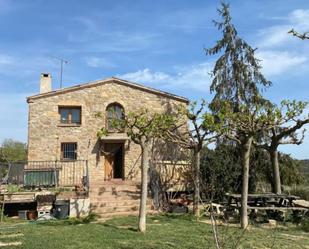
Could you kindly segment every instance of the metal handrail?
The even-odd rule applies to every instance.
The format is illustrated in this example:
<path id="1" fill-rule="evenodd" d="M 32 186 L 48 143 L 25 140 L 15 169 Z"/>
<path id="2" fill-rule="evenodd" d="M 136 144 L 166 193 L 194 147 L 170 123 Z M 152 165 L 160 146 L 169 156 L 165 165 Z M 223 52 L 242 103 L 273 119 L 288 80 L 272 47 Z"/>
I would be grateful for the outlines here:
<path id="1" fill-rule="evenodd" d="M 20 185 L 26 187 L 42 187 L 40 186 L 48 187 L 55 186 L 53 187 L 64 186 L 79 186 L 84 185 L 84 179 L 87 178 L 86 184 L 89 185 L 89 179 L 88 164 L 87 160 L 77 160 L 71 161 L 37 161 L 15 162 L 10 162 L 10 169 L 7 175 L 6 184 L 15 184 Z"/>

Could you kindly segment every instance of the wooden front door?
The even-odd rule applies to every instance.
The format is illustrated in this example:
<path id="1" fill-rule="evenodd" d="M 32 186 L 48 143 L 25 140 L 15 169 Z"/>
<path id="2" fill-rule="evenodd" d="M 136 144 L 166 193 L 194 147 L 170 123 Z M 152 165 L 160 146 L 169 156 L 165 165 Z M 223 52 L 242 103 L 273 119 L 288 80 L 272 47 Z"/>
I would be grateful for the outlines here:
<path id="1" fill-rule="evenodd" d="M 104 175 L 105 180 L 118 179 L 124 179 L 124 143 L 123 143 L 117 142 L 119 143 L 105 143 L 104 146 L 104 152 L 105 156 L 104 165 L 104 171 L 105 171 Z"/>
<path id="2" fill-rule="evenodd" d="M 108 180 L 112 179 L 114 176 L 114 164 L 115 158 L 114 160 L 114 155 L 110 154 L 111 155 L 106 155 L 105 157 L 104 164 L 105 168 L 104 166 L 105 174 L 105 179 Z"/>

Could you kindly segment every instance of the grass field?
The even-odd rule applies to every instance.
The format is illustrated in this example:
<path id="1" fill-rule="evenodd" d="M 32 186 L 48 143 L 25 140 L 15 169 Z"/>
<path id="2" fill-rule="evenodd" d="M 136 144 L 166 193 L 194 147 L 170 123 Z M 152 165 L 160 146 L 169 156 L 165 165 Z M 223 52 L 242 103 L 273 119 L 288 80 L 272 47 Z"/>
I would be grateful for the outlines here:
<path id="1" fill-rule="evenodd" d="M 67 222 L 62 221 L 39 223 L 31 223 L 21 224 L 9 223 L 0 226 L 0 247 L 6 245 L 2 248 L 22 248 L 33 249 L 40 248 L 49 249 L 62 248 L 60 249 L 73 248 L 93 249 L 102 248 L 161 248 L 214 248 L 211 226 L 204 222 L 197 222 L 190 216 L 152 216 L 148 218 L 147 234 L 142 234 L 136 231 L 137 219 L 136 217 L 115 218 L 104 222 L 85 224 L 72 225 Z M 263 228 L 256 226 L 252 226 L 249 230 L 244 233 L 237 227 L 233 227 L 219 226 L 220 233 L 224 235 L 221 241 L 226 243 L 224 248 L 232 248 L 237 240 L 238 248 L 309 248 L 309 234 L 303 232 L 294 226 L 274 228 Z M 9 243 L 19 243 L 15 245 L 8 245 Z"/>

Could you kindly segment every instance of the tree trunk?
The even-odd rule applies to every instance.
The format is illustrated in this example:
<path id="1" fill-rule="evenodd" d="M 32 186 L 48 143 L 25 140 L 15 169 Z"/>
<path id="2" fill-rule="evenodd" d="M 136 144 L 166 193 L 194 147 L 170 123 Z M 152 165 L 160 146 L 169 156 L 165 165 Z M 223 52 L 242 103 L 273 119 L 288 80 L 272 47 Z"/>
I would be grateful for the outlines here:
<path id="1" fill-rule="evenodd" d="M 147 196 L 148 192 L 147 190 L 148 180 L 147 180 L 149 164 L 149 143 L 145 142 L 141 147 L 142 151 L 141 166 L 141 196 L 140 200 L 139 217 L 139 225 L 138 227 L 139 231 L 143 232 L 143 234 L 146 230 L 146 215 L 147 209 L 146 211 L 147 200 Z"/>
<path id="2" fill-rule="evenodd" d="M 242 182 L 241 203 L 241 216 L 240 220 L 241 224 L 241 228 L 246 229 L 248 225 L 248 213 L 247 209 L 248 195 L 249 174 L 250 157 L 250 153 L 253 139 L 254 138 L 250 137 L 245 140 L 243 145 L 242 146 Z"/>
<path id="3" fill-rule="evenodd" d="M 273 185 L 272 183 L 273 188 L 273 192 L 277 194 L 281 194 L 281 186 L 280 173 L 278 157 L 278 152 L 276 149 L 272 149 L 270 152 L 271 161 L 272 165 L 273 173 Z"/>
<path id="4" fill-rule="evenodd" d="M 194 172 L 194 191 L 193 208 L 194 216 L 199 217 L 200 213 L 199 207 L 200 191 L 200 150 L 195 150 L 194 153 L 194 167 L 195 165 Z"/>

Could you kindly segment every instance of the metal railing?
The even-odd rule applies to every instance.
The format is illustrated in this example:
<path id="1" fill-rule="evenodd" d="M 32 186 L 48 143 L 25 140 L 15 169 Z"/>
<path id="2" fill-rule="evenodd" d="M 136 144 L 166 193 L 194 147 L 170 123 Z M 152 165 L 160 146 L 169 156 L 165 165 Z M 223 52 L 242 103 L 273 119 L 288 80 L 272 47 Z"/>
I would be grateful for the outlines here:
<path id="1" fill-rule="evenodd" d="M 19 162 L 15 162 L 4 164 L 0 164 L 0 172 L 4 172 L 0 176 L 0 180 L 2 184 L 11 184 L 20 185 L 26 187 L 60 187 L 79 186 L 88 187 L 88 162 L 85 160 L 75 160 L 73 161 L 37 161 Z"/>

